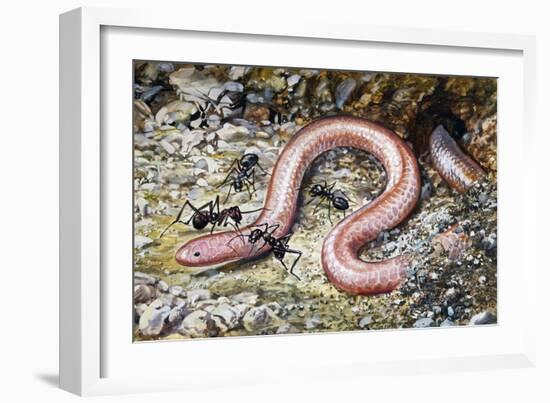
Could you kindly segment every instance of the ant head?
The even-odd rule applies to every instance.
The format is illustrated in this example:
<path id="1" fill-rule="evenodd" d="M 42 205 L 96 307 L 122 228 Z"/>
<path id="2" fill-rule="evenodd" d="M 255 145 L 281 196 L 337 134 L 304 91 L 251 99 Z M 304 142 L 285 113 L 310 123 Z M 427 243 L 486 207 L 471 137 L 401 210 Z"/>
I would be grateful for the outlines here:
<path id="1" fill-rule="evenodd" d="M 208 215 L 204 213 L 200 212 L 194 215 L 193 220 L 193 227 L 198 230 L 205 228 L 208 224 L 210 220 Z"/>
<path id="2" fill-rule="evenodd" d="M 249 236 L 249 242 L 253 244 L 254 243 L 262 237 L 263 231 L 260 229 L 255 229 L 253 230 L 252 230 Z"/>
<path id="3" fill-rule="evenodd" d="M 235 220 L 240 220 L 242 217 L 240 210 L 237 206 L 233 206 L 235 207 L 230 207 L 228 211 L 229 216 Z"/>
<path id="4" fill-rule="evenodd" d="M 310 196 L 319 196 L 323 194 L 324 188 L 323 186 L 319 184 L 314 184 L 316 185 L 312 186 L 309 192 Z"/>
<path id="5" fill-rule="evenodd" d="M 242 156 L 240 160 L 241 167 L 246 171 L 256 165 L 258 161 L 258 156 L 255 154 L 251 153 L 247 153 Z"/>

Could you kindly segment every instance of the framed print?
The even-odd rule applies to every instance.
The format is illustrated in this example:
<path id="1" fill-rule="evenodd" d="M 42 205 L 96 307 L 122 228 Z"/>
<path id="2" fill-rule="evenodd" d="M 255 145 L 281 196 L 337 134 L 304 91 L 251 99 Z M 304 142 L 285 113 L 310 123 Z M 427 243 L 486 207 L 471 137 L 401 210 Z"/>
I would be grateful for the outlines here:
<path id="1" fill-rule="evenodd" d="M 529 278 L 535 271 L 534 252 L 521 241 L 536 223 L 525 193 L 518 193 L 513 185 L 525 180 L 511 162 L 530 154 L 532 110 L 528 105 L 534 85 L 532 37 L 374 28 L 349 24 L 326 27 L 313 19 L 297 28 L 262 23 L 243 30 L 226 20 L 182 21 L 152 12 L 81 9 L 61 15 L 61 386 L 80 395 L 264 383 L 274 374 L 290 381 L 295 376 L 322 379 L 336 369 L 342 380 L 351 373 L 429 371 L 529 366 L 533 357 L 532 330 L 525 314 L 533 300 Z M 230 376 L 219 363 L 231 363 L 235 370 Z"/>

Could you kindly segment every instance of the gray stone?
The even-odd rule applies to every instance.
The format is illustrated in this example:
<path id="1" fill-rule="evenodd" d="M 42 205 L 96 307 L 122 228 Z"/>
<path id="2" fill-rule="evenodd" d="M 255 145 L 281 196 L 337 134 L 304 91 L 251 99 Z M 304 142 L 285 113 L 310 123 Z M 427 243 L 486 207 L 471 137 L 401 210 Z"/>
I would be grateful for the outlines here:
<path id="1" fill-rule="evenodd" d="M 176 152 L 176 148 L 170 143 L 164 140 L 161 140 L 160 143 L 161 147 L 169 154 L 172 154 Z"/>
<path id="2" fill-rule="evenodd" d="M 300 330 L 294 326 L 288 323 L 284 323 L 277 328 L 276 333 L 279 334 L 283 334 L 300 333 Z"/>
<path id="3" fill-rule="evenodd" d="M 187 293 L 187 298 L 190 304 L 194 304 L 200 301 L 208 300 L 211 299 L 211 294 L 209 290 L 205 289 L 192 289 L 194 290 L 189 290 Z"/>
<path id="4" fill-rule="evenodd" d="M 204 337 L 208 335 L 208 329 L 207 320 L 209 315 L 206 311 L 198 310 L 187 315 L 183 320 L 181 324 L 178 328 L 178 333 L 192 337 Z"/>
<path id="5" fill-rule="evenodd" d="M 181 296 L 183 293 L 183 287 L 176 285 L 175 286 L 171 286 L 168 291 L 173 295 L 177 297 Z"/>
<path id="6" fill-rule="evenodd" d="M 244 88 L 243 84 L 242 84 L 238 82 L 230 81 L 231 82 L 226 82 L 224 85 L 224 89 L 228 91 L 235 92 L 243 92 Z"/>
<path id="7" fill-rule="evenodd" d="M 185 304 L 185 303 L 176 306 L 172 308 L 168 317 L 168 322 L 172 324 L 178 323 L 179 322 L 184 319 L 189 312 Z"/>
<path id="8" fill-rule="evenodd" d="M 430 318 L 420 318 L 422 319 L 418 319 L 413 325 L 413 327 L 418 328 L 422 328 L 429 327 L 433 326 L 434 322 L 434 320 Z"/>
<path id="9" fill-rule="evenodd" d="M 134 247 L 137 249 L 142 249 L 150 245 L 154 242 L 154 240 L 148 237 L 139 235 L 135 235 L 134 240 Z"/>
<path id="10" fill-rule="evenodd" d="M 447 313 L 449 317 L 453 317 L 455 312 L 454 311 L 453 307 L 452 306 L 448 306 L 447 309 Z"/>
<path id="11" fill-rule="evenodd" d="M 497 319 L 495 315 L 487 311 L 484 311 L 473 316 L 470 321 L 468 325 L 476 325 L 495 324 L 497 320 Z"/>
<path id="12" fill-rule="evenodd" d="M 359 327 L 363 329 L 368 328 L 369 325 L 373 323 L 373 319 L 372 316 L 364 316 L 359 322 Z"/>
<path id="13" fill-rule="evenodd" d="M 242 320 L 245 315 L 252 307 L 252 306 L 245 304 L 238 304 L 233 306 L 232 307 L 233 312 L 234 311 L 236 315 L 238 320 Z"/>
<path id="14" fill-rule="evenodd" d="M 249 310 L 246 314 L 243 319 L 243 324 L 246 330 L 251 331 L 256 331 L 271 328 L 276 328 L 282 324 L 282 322 L 272 310 L 263 304 L 262 306 L 253 308 Z"/>
<path id="15" fill-rule="evenodd" d="M 348 78 L 341 82 L 337 87 L 335 93 L 336 101 L 336 105 L 338 109 L 342 109 L 344 105 L 355 88 L 356 86 L 356 81 L 352 78 Z"/>
<path id="16" fill-rule="evenodd" d="M 441 321 L 440 327 L 447 327 L 454 326 L 454 322 L 449 318 L 446 318 L 442 323 Z"/>
<path id="17" fill-rule="evenodd" d="M 301 76 L 297 74 L 294 74 L 287 78 L 287 81 L 288 87 L 292 87 L 293 86 L 299 82 L 301 78 Z"/>
<path id="18" fill-rule="evenodd" d="M 135 285 L 142 284 L 154 285 L 156 283 L 156 279 L 154 277 L 144 273 L 135 271 L 137 272 L 134 272 L 134 283 Z"/>
<path id="19" fill-rule="evenodd" d="M 208 163 L 206 159 L 204 158 L 200 158 L 202 159 L 197 160 L 194 166 L 195 168 L 202 169 L 206 171 L 208 171 Z"/>
<path id="20" fill-rule="evenodd" d="M 220 318 L 223 320 L 223 324 L 229 329 L 233 329 L 237 326 L 239 322 L 239 318 L 236 312 L 232 308 L 231 306 L 226 303 L 222 303 L 212 310 L 211 314 Z"/>
<path id="21" fill-rule="evenodd" d="M 255 305 L 256 304 L 259 296 L 251 292 L 243 292 L 238 294 L 237 294 L 230 297 L 233 301 L 240 303 L 251 305 Z"/>
<path id="22" fill-rule="evenodd" d="M 156 296 L 156 289 L 153 287 L 149 285 L 143 284 L 139 284 L 134 287 L 134 302 L 139 303 L 143 303 L 148 302 L 155 298 Z"/>
<path id="23" fill-rule="evenodd" d="M 136 200 L 136 204 L 141 215 L 144 216 L 148 216 L 149 214 L 149 204 L 147 200 L 141 197 Z"/>
<path id="24" fill-rule="evenodd" d="M 176 305 L 177 303 L 177 299 L 174 295 L 166 293 L 161 293 L 158 297 L 157 299 L 161 301 L 163 305 L 169 306 L 172 307 Z"/>
<path id="25" fill-rule="evenodd" d="M 319 315 L 314 315 L 314 316 L 307 319 L 306 318 L 305 324 L 305 328 L 308 330 L 310 330 L 315 328 L 322 324 L 322 321 Z"/>
<path id="26" fill-rule="evenodd" d="M 157 288 L 161 291 L 165 293 L 168 292 L 169 288 L 168 284 L 163 280 L 160 280 L 157 285 Z"/>
<path id="27" fill-rule="evenodd" d="M 168 306 L 163 306 L 159 300 L 154 300 L 145 310 L 141 316 L 139 322 L 139 330 L 142 335 L 147 336 L 156 336 L 160 334 L 164 326 L 165 320 L 169 315 L 171 310 Z"/>

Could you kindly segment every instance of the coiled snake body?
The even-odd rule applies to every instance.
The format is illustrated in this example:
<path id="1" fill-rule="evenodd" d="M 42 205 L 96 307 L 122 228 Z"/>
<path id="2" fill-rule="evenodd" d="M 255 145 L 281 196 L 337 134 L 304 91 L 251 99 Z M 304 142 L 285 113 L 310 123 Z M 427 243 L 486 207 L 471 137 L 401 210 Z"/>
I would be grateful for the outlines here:
<path id="1" fill-rule="evenodd" d="M 255 222 L 240 230 L 246 234 L 253 226 L 266 223 L 279 226 L 272 235 L 281 237 L 289 233 L 294 222 L 300 186 L 305 172 L 314 159 L 324 152 L 337 147 L 351 147 L 373 154 L 381 163 L 385 169 L 387 180 L 386 188 L 375 200 L 359 209 L 339 222 L 330 232 L 324 241 L 321 254 L 322 265 L 330 281 L 341 290 L 357 294 L 374 294 L 392 291 L 405 278 L 410 258 L 407 254 L 376 262 L 366 262 L 358 258 L 360 249 L 368 242 L 376 238 L 380 232 L 391 229 L 403 221 L 414 208 L 418 200 L 421 186 L 419 170 L 415 156 L 405 142 L 390 130 L 362 118 L 347 116 L 339 116 L 319 119 L 302 128 L 286 145 L 280 154 L 272 172 L 263 210 Z M 176 261 L 184 266 L 198 267 L 215 265 L 245 259 L 251 259 L 267 252 L 269 248 L 263 248 L 244 242 L 229 242 L 236 237 L 233 230 L 198 237 L 182 245 L 176 253 Z M 445 130 L 440 126 L 433 133 L 430 139 L 430 149 L 434 166 L 451 186 L 462 192 L 466 190 L 484 175 L 483 170 L 471 159 L 464 154 Z"/>

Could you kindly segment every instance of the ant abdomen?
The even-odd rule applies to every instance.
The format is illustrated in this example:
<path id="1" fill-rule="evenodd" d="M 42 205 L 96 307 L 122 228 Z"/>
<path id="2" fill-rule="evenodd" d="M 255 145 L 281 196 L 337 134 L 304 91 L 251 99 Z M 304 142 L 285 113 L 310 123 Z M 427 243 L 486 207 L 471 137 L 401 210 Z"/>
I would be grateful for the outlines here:
<path id="1" fill-rule="evenodd" d="M 194 215 L 192 222 L 195 229 L 200 230 L 206 227 L 210 222 L 210 220 L 207 214 L 201 213 Z"/>
<path id="2" fill-rule="evenodd" d="M 335 208 L 339 210 L 346 210 L 349 208 L 349 204 L 346 198 L 339 196 L 335 196 L 332 201 L 334 208 Z"/>
<path id="3" fill-rule="evenodd" d="M 241 157 L 240 162 L 241 166 L 245 171 L 248 170 L 257 164 L 258 160 L 259 159 L 257 155 L 252 153 L 247 153 L 249 154 L 245 154 Z"/>

